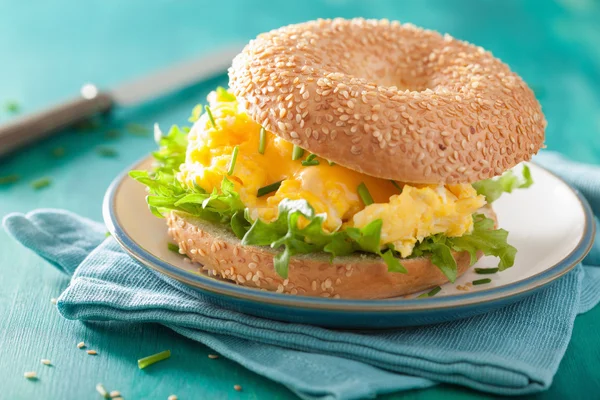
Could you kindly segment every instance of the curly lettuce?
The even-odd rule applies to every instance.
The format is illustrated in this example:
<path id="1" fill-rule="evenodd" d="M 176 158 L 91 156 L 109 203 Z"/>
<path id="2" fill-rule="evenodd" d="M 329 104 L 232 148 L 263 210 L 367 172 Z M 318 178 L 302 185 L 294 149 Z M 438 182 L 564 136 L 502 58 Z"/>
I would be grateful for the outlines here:
<path id="1" fill-rule="evenodd" d="M 490 204 L 499 198 L 504 193 L 511 193 L 514 189 L 529 188 L 533 183 L 530 170 L 528 166 L 524 164 L 522 171 L 522 176 L 518 177 L 511 169 L 498 178 L 487 179 L 473 183 L 472 185 L 476 190 L 479 195 L 484 195 L 488 204 Z"/>
<path id="2" fill-rule="evenodd" d="M 474 221 L 473 231 L 469 234 L 458 237 L 449 237 L 439 234 L 427 238 L 415 246 L 411 257 L 430 257 L 432 263 L 438 267 L 451 282 L 455 282 L 457 275 L 457 266 L 456 261 L 452 255 L 452 251 L 461 252 L 465 251 L 469 253 L 471 258 L 470 262 L 472 266 L 477 260 L 477 254 L 480 250 L 484 255 L 497 257 L 499 261 L 498 268 L 501 271 L 513 266 L 517 250 L 507 242 L 508 232 L 503 229 L 494 229 L 494 221 L 481 214 L 473 215 Z"/>
<path id="3" fill-rule="evenodd" d="M 139 170 L 130 171 L 129 176 L 148 187 L 148 194 L 146 198 L 150 211 L 159 218 L 163 218 L 165 213 L 171 211 L 180 211 L 212 222 L 230 223 L 237 212 L 243 211 L 245 207 L 234 188 L 234 183 L 224 177 L 222 181 L 220 190 L 214 189 L 210 194 L 198 186 L 191 188 L 184 185 L 175 177 L 180 165 L 184 162 L 187 145 L 187 129 L 173 126 L 167 135 L 159 138 L 158 142 L 160 146 L 159 150 L 152 154 L 156 162 L 153 171 Z"/>
<path id="4" fill-rule="evenodd" d="M 380 219 L 373 221 L 361 229 L 355 228 L 349 228 L 331 233 L 325 232 L 322 227 L 326 218 L 326 214 L 315 214 L 314 210 L 306 200 L 294 200 L 284 199 L 278 206 L 278 218 L 270 223 L 258 219 L 254 221 L 242 238 L 242 244 L 247 245 L 269 246 L 275 249 L 281 249 L 280 253 L 274 257 L 274 267 L 280 276 L 287 278 L 290 258 L 295 255 L 322 252 L 330 254 L 332 261 L 335 257 L 347 255 L 360 251 L 380 255 L 386 263 L 390 271 L 406 273 L 406 269 L 402 266 L 398 258 L 394 257 L 390 250 L 382 252 L 380 246 L 380 239 L 382 223 Z"/>

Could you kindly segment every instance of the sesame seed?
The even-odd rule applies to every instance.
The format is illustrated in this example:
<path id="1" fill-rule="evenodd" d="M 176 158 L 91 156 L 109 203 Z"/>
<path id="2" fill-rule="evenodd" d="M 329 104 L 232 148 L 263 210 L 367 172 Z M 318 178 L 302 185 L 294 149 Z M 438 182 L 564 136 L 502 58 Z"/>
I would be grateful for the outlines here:
<path id="1" fill-rule="evenodd" d="M 121 397 L 121 393 L 120 392 L 115 390 L 116 391 L 111 391 L 109 394 L 111 398 L 116 398 Z"/>
<path id="2" fill-rule="evenodd" d="M 178 400 L 178 397 L 177 396 L 173 394 L 174 395 L 170 395 L 167 400 Z"/>
<path id="3" fill-rule="evenodd" d="M 51 298 L 50 301 L 52 304 L 56 305 L 57 303 L 57 299 L 55 298 Z"/>
<path id="4" fill-rule="evenodd" d="M 49 365 L 47 366 L 51 365 L 51 361 L 48 359 L 41 359 L 41 363 L 45 365 Z"/>
<path id="5" fill-rule="evenodd" d="M 239 391 L 243 390 L 242 389 L 242 388 L 241 386 L 236 384 L 235 386 L 234 384 L 234 390 Z"/>
<path id="6" fill-rule="evenodd" d="M 210 359 L 215 359 L 219 358 L 219 355 L 213 354 L 209 354 L 208 357 Z"/>
<path id="7" fill-rule="evenodd" d="M 77 345 L 78 348 L 81 349 L 85 347 L 86 346 L 84 342 L 79 342 Z"/>
<path id="8" fill-rule="evenodd" d="M 24 373 L 24 377 L 28 379 L 37 379 L 37 373 L 33 371 L 29 371 L 31 372 L 26 372 Z"/>
<path id="9" fill-rule="evenodd" d="M 97 355 L 98 353 L 94 350 L 88 350 L 86 351 L 88 355 Z"/>

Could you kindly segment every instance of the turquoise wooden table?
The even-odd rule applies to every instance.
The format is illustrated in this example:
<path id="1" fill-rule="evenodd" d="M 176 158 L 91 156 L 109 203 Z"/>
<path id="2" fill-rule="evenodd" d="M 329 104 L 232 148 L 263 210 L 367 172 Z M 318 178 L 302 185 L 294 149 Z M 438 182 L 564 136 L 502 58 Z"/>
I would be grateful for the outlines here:
<path id="1" fill-rule="evenodd" d="M 590 0 L 532 1 L 424 1 L 420 2 L 335 0 L 298 2 L 268 1 L 143 1 L 49 0 L 37 3 L 0 1 L 0 123 L 11 118 L 9 102 L 16 101 L 22 113 L 35 110 L 76 93 L 82 83 L 90 81 L 104 87 L 148 71 L 194 57 L 232 41 L 246 41 L 258 33 L 281 25 L 322 17 L 366 17 L 396 19 L 443 31 L 486 47 L 520 73 L 536 90 L 548 119 L 547 146 L 582 161 L 600 163 L 600 6 L 600 2 Z M 115 323 L 85 323 L 62 320 L 49 300 L 65 289 L 68 279 L 0 232 L 0 399 L 96 399 L 95 385 L 101 381 L 109 390 L 119 390 L 126 399 L 165 399 L 172 393 L 183 399 L 291 399 L 295 396 L 283 387 L 246 370 L 225 359 L 208 359 L 209 349 L 159 326 Z M 211 87 L 224 81 L 216 80 L 192 91 L 142 107 L 118 110 L 107 123 L 70 130 L 0 162 L 0 176 L 19 174 L 20 180 L 10 185 L 0 185 L 0 215 L 13 211 L 25 212 L 40 207 L 62 207 L 100 221 L 102 196 L 111 179 L 121 170 L 153 148 L 152 138 L 127 125 L 134 123 L 149 127 L 156 120 L 164 126 L 184 122 L 194 103 L 201 102 Z M 600 389 L 600 342 L 596 339 L 600 326 L 600 306 L 576 320 L 573 337 L 551 390 L 533 397 L 545 399 L 588 397 Z M 427 390 L 388 396 L 384 398 L 432 399 L 442 394 L 451 399 L 486 397 L 464 388 L 440 386 Z M 136 359 L 170 348 L 173 354 L 169 360 L 142 371 L 137 368 Z M 47 176 L 51 186 L 34 191 L 30 182 Z M 82 340 L 99 353 L 90 357 L 75 346 Z M 38 371 L 38 381 L 23 379 L 24 371 Z M 53 367 L 40 365 L 41 358 L 51 359 Z M 116 157 L 99 150 L 99 146 L 116 151 Z M 240 393 L 232 388 L 237 383 L 244 388 Z"/>

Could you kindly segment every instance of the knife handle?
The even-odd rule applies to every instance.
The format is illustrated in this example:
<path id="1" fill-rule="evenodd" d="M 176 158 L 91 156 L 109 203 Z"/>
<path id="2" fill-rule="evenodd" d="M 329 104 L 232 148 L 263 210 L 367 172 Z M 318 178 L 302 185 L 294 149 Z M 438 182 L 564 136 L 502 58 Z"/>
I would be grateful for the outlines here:
<path id="1" fill-rule="evenodd" d="M 35 113 L 16 118 L 6 124 L 0 126 L 0 158 L 29 143 L 47 136 L 61 129 L 72 125 L 96 114 L 109 111 L 115 103 L 109 94 L 100 92 L 92 85 L 85 85 L 81 96 L 45 110 Z"/>

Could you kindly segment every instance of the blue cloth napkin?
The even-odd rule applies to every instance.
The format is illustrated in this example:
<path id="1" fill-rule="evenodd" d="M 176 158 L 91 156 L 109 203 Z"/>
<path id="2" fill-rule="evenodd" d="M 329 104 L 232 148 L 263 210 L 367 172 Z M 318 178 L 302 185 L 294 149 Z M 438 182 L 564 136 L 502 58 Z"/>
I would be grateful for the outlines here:
<path id="1" fill-rule="evenodd" d="M 112 320 L 161 323 L 185 336 L 203 343 L 225 356 L 258 373 L 285 385 L 304 399 L 361 399 L 395 391 L 429 387 L 439 382 L 453 383 L 496 394 L 521 395 L 540 391 L 549 387 L 570 339 L 575 316 L 592 308 L 600 299 L 600 245 L 598 241 L 584 263 L 546 289 L 518 303 L 485 315 L 431 326 L 372 332 L 347 332 L 261 319 L 220 308 L 211 304 L 197 291 L 141 265 L 124 253 L 112 238 L 106 238 L 104 225 L 61 210 L 38 210 L 26 215 L 12 214 L 3 219 L 5 228 L 17 240 L 72 277 L 69 287 L 58 298 L 58 309 L 65 318 L 100 321 Z M 586 196 L 596 213 L 600 213 L 600 169 L 567 161 L 554 154 L 545 154 L 535 160 L 568 180 Z"/>

